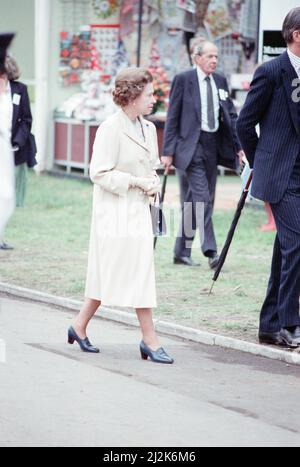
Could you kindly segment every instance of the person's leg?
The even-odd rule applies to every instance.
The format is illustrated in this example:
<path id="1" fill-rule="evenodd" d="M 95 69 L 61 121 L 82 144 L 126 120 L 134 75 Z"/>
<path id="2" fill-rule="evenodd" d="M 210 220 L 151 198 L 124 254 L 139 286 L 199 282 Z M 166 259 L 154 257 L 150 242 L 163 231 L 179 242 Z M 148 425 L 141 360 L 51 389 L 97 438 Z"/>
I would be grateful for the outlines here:
<path id="1" fill-rule="evenodd" d="M 148 308 L 149 309 L 136 309 L 136 313 L 139 321 L 143 338 L 144 343 L 152 350 L 156 350 L 160 347 L 158 338 L 155 329 L 153 318 L 152 310 Z"/>
<path id="2" fill-rule="evenodd" d="M 261 309 L 260 320 L 259 333 L 274 333 L 279 332 L 281 327 L 279 322 L 278 309 L 278 301 L 281 277 L 282 259 L 280 245 L 279 241 L 278 236 L 276 236 L 274 245 L 271 272 L 266 298 Z"/>
<path id="3" fill-rule="evenodd" d="M 176 173 L 178 177 L 180 192 L 180 202 L 182 210 L 186 199 L 187 194 L 189 190 L 189 184 L 188 179 L 186 175 L 185 171 L 181 170 L 176 170 Z"/>
<path id="4" fill-rule="evenodd" d="M 164 364 L 173 364 L 174 362 L 173 358 L 168 355 L 164 349 L 160 346 L 158 338 L 156 334 L 153 319 L 152 313 L 152 309 L 148 308 L 141 309 L 136 309 L 137 316 L 139 321 L 143 338 L 140 347 L 141 356 L 143 360 L 147 360 L 149 358 L 154 362 Z"/>
<path id="5" fill-rule="evenodd" d="M 97 311 L 101 304 L 101 302 L 96 300 L 87 298 L 85 301 L 83 306 L 76 318 L 73 327 L 75 331 L 80 338 L 81 339 L 85 339 L 86 337 L 86 330 L 88 325 L 90 321 Z"/>
<path id="6" fill-rule="evenodd" d="M 207 181 L 208 199 L 207 203 L 205 204 L 204 235 L 204 242 L 202 246 L 203 255 L 209 258 L 214 258 L 217 254 L 217 247 L 213 224 L 212 218 L 214 206 L 217 180 L 217 165 L 218 153 L 217 134 L 202 132 L 201 135 L 201 139 L 203 150 L 203 158 L 205 169 L 205 173 Z"/>
<path id="7" fill-rule="evenodd" d="M 191 189 L 189 189 L 186 196 L 186 200 L 182 212 L 182 218 L 178 236 L 176 240 L 175 248 L 174 252 L 176 257 L 185 256 L 190 257 L 191 255 L 192 246 L 196 233 L 196 218 L 194 208 L 193 198 Z M 204 206 L 204 227 L 201 223 L 199 229 L 203 228 L 205 232 L 200 233 L 200 238 L 203 238 L 203 243 L 201 244 L 201 248 L 204 255 L 209 258 L 213 258 L 217 253 L 217 247 L 213 224 L 212 218 L 214 206 L 217 177 L 217 168 L 215 165 L 214 170 L 210 171 L 208 180 L 209 200 Z"/>
<path id="8" fill-rule="evenodd" d="M 204 150 L 202 144 L 199 143 L 194 157 L 189 167 L 187 168 L 186 173 L 189 185 L 189 190 L 186 201 L 184 204 L 183 216 L 185 241 L 187 248 L 190 248 L 195 235 L 195 230 L 199 228 L 201 248 L 205 240 L 204 218 L 205 210 L 205 206 L 209 201 L 209 186 L 206 171 Z"/>
<path id="9" fill-rule="evenodd" d="M 27 184 L 27 165 L 26 163 L 15 167 L 16 187 L 16 206 L 19 207 L 24 207 L 25 201 L 26 192 Z"/>
<path id="10" fill-rule="evenodd" d="M 216 187 L 217 181 L 217 166 L 218 165 L 214 164 L 207 169 L 207 174 L 209 194 L 209 202 L 205 204 L 205 210 L 204 217 L 205 215 L 204 224 L 204 242 L 202 246 L 202 251 L 205 257 L 213 258 L 217 253 L 217 247 L 215 235 L 212 218 L 215 200 Z"/>
<path id="11" fill-rule="evenodd" d="M 187 236 L 187 228 L 185 228 L 185 224 L 184 219 L 192 219 L 193 214 L 192 207 L 192 194 L 189 188 L 188 178 L 187 178 L 186 172 L 177 170 L 180 192 L 181 213 L 181 217 L 179 229 L 175 244 L 174 251 L 174 258 L 179 258 L 186 257 L 191 258 L 191 249 L 195 234 L 195 230 L 190 230 L 188 239 Z"/>
<path id="12" fill-rule="evenodd" d="M 272 209 L 277 227 L 282 258 L 280 284 L 278 299 L 278 310 L 279 320 L 281 328 L 289 328 L 300 326 L 299 307 L 300 283 L 300 192 L 300 188 L 298 192 L 288 191 L 282 201 L 276 205 L 272 205 Z"/>

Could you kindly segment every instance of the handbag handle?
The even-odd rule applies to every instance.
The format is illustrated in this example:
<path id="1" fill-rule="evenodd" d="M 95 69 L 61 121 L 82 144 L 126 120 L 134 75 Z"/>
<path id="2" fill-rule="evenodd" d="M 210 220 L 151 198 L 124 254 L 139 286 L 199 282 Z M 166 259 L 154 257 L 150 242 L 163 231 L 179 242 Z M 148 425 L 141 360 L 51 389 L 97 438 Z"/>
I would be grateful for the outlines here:
<path id="1" fill-rule="evenodd" d="M 153 203 L 154 207 L 156 205 L 160 206 L 161 204 L 161 197 L 160 193 L 156 193 L 154 198 Z"/>

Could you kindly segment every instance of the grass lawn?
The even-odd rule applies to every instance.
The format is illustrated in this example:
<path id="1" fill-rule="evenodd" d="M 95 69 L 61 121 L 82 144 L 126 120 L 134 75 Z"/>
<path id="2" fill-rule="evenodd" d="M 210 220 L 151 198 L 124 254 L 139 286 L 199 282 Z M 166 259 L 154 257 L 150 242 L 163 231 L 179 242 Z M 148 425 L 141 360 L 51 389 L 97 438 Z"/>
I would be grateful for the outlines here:
<path id="1" fill-rule="evenodd" d="M 201 268 L 190 268 L 172 265 L 174 234 L 158 240 L 157 249 L 155 253 L 159 307 L 155 312 L 158 319 L 167 320 L 201 329 L 255 341 L 260 307 L 265 295 L 270 267 L 274 234 L 259 232 L 258 228 L 265 220 L 264 210 L 248 207 L 242 216 L 227 262 L 211 297 L 207 293 L 211 285 L 212 273 L 208 267 L 207 260 L 201 256 L 196 239 L 193 258 L 201 262 Z M 92 194 L 92 186 L 89 182 L 48 176 L 39 176 L 30 172 L 26 208 L 17 210 L 6 231 L 6 241 L 14 245 L 16 250 L 9 252 L 0 252 L 0 281 L 76 299 L 83 299 L 88 248 Z M 221 249 L 232 220 L 234 210 L 215 210 L 214 222 L 218 241 Z M 223 177 L 220 181 L 221 186 L 232 182 L 232 177 Z M 176 234 L 178 220 L 176 214 L 173 229 Z M 171 179 L 170 187 L 176 182 Z"/>

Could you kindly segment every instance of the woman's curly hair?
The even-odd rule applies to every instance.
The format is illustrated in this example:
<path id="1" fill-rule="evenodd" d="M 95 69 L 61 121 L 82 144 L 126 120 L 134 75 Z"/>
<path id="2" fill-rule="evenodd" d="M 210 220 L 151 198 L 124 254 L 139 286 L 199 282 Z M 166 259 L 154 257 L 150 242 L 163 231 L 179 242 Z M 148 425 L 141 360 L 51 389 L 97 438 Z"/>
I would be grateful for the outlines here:
<path id="1" fill-rule="evenodd" d="M 145 69 L 141 68 L 128 68 L 123 70 L 117 75 L 115 84 L 115 88 L 113 91 L 113 99 L 115 104 L 121 107 L 125 107 L 138 98 L 143 92 L 145 88 L 148 84 L 153 82 L 153 77 L 149 71 Z"/>

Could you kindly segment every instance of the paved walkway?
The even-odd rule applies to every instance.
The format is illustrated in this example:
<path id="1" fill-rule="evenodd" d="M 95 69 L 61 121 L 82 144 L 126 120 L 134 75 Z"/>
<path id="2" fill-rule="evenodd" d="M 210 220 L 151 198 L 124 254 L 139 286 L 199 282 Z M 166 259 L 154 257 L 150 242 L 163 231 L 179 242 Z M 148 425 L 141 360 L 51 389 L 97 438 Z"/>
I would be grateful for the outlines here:
<path id="1" fill-rule="evenodd" d="M 77 346 L 66 346 L 66 330 L 72 321 L 74 314 L 49 307 L 0 297 L 0 338 L 6 342 L 7 360 L 0 364 L 1 396 L 0 446 L 168 446 L 172 447 L 199 446 L 300 446 L 299 393 L 300 369 L 283 363 L 232 351 L 162 337 L 162 343 L 177 361 L 174 366 L 164 366 L 142 361 L 138 354 L 139 330 L 99 319 L 93 321 L 90 328 L 90 341 L 101 346 L 102 354 L 88 355 L 80 352 Z"/>

